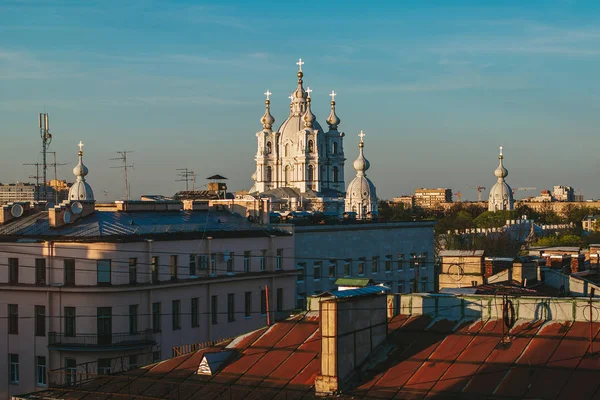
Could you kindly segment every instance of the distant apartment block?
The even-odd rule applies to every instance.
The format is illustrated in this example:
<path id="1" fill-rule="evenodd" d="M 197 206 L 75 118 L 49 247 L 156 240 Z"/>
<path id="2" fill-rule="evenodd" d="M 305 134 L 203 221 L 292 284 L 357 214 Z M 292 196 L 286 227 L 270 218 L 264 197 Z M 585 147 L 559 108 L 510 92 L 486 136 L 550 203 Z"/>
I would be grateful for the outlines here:
<path id="1" fill-rule="evenodd" d="M 433 189 L 421 188 L 415 190 L 414 201 L 415 205 L 424 208 L 433 208 L 437 207 L 441 203 L 447 203 L 452 202 L 452 193 L 451 189 L 447 188 L 439 188 Z"/>
<path id="2" fill-rule="evenodd" d="M 415 197 L 414 195 L 410 195 L 408 196 L 404 196 L 396 197 L 392 199 L 392 204 L 396 205 L 400 204 L 404 204 L 404 208 L 411 208 L 415 206 Z"/>
<path id="3" fill-rule="evenodd" d="M 47 191 L 46 199 L 43 199 L 43 186 L 30 183 L 16 183 L 12 184 L 0 184 L 0 204 L 4 204 L 12 202 L 29 202 L 42 200 L 54 201 L 54 189 L 51 187 L 47 187 L 46 193 Z"/>
<path id="4" fill-rule="evenodd" d="M 553 191 L 553 197 L 554 197 L 556 201 L 563 201 L 570 202 L 575 201 L 575 195 L 574 190 L 572 187 L 568 186 L 554 186 Z"/>

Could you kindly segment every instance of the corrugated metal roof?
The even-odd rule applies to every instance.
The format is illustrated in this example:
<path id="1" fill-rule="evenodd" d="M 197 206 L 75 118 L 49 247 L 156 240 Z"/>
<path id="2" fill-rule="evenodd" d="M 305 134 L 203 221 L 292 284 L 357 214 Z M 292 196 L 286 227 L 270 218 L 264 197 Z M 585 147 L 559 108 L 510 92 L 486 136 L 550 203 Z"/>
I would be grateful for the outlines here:
<path id="1" fill-rule="evenodd" d="M 275 234 L 288 234 L 281 231 L 251 223 L 241 216 L 227 212 L 199 211 L 137 211 L 133 212 L 113 211 L 97 211 L 73 223 L 57 228 L 50 227 L 48 213 L 43 211 L 0 225 L 0 236 L 27 237 L 62 237 L 70 239 L 101 238 L 131 236 L 148 236 L 166 234 L 187 234 L 194 233 L 205 234 L 209 236 L 217 233 L 234 235 L 242 232 L 260 235 Z"/>
<path id="2" fill-rule="evenodd" d="M 430 316 L 399 315 L 388 322 L 388 344 L 373 359 L 383 361 L 357 376 L 352 389 L 341 394 L 340 398 L 459 398 L 464 399 L 503 398 L 585 399 L 592 398 L 599 388 L 600 358 L 588 356 L 590 324 L 585 322 L 551 322 L 519 320 L 511 331 L 509 343 L 503 343 L 504 324 L 502 320 L 466 321 L 433 320 Z M 29 399 L 88 398 L 90 392 L 98 391 L 108 398 L 118 398 L 125 393 L 129 397 L 146 395 L 156 398 L 165 398 L 177 393 L 177 398 L 228 399 L 274 399 L 315 398 L 314 382 L 319 370 L 321 343 L 318 318 L 315 313 L 307 313 L 272 325 L 230 342 L 226 349 L 238 351 L 238 357 L 213 376 L 194 375 L 205 353 L 222 350 L 222 346 L 206 349 L 162 362 L 151 367 L 96 379 L 65 391 L 48 390 L 16 397 Z M 593 323 L 594 347 L 600 350 L 599 323 Z"/>
<path id="3" fill-rule="evenodd" d="M 340 286 L 361 286 L 363 287 L 374 283 L 375 281 L 369 278 L 339 278 L 335 281 L 335 285 Z"/>

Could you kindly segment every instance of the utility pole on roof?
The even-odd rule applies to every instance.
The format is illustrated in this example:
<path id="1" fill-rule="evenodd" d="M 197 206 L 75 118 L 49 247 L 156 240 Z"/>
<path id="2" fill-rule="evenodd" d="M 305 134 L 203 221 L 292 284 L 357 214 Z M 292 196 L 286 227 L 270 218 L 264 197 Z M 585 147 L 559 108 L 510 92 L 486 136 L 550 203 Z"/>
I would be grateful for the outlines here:
<path id="1" fill-rule="evenodd" d="M 117 151 L 118 157 L 109 159 L 114 160 L 122 161 L 122 165 L 118 166 L 110 167 L 115 168 L 123 169 L 124 173 L 125 189 L 125 196 L 124 200 L 129 201 L 130 199 L 130 186 L 128 180 L 128 169 L 130 168 L 134 169 L 134 164 L 128 165 L 127 160 L 127 155 L 134 152 L 130 151 L 124 150 L 126 151 Z"/>

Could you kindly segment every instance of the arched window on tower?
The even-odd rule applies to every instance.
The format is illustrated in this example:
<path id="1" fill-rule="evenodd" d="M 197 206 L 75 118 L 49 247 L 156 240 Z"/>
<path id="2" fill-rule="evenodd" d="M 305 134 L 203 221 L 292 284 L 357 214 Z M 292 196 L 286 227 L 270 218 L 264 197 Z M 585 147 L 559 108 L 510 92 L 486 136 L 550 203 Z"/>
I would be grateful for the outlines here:
<path id="1" fill-rule="evenodd" d="M 266 152 L 267 154 L 271 154 L 272 150 L 272 145 L 270 141 L 268 142 L 267 143 L 266 148 Z"/>
<path id="2" fill-rule="evenodd" d="M 285 165 L 284 174 L 285 184 L 287 185 L 290 183 L 291 179 L 291 169 L 289 165 L 287 165 L 286 167 Z M 286 147 L 287 149 L 287 144 Z"/>
<path id="3" fill-rule="evenodd" d="M 339 170 L 337 166 L 334 166 L 333 169 L 333 182 L 337 183 L 339 179 Z"/>
<path id="4" fill-rule="evenodd" d="M 332 153 L 333 155 L 337 155 L 338 151 L 338 146 L 337 142 L 333 142 L 332 145 Z"/>
<path id="5" fill-rule="evenodd" d="M 309 153 L 313 153 L 314 149 L 314 144 L 312 140 L 309 140 L 308 143 L 308 151 Z"/>
<path id="6" fill-rule="evenodd" d="M 289 156 L 289 144 L 285 144 L 284 149 L 284 156 L 287 157 Z"/>
<path id="7" fill-rule="evenodd" d="M 266 169 L 266 180 L 267 182 L 271 182 L 272 180 L 272 170 L 271 166 L 267 166 Z"/>
<path id="8" fill-rule="evenodd" d="M 314 169 L 313 165 L 309 165 L 308 168 L 307 180 L 310 182 L 312 182 L 314 179 Z"/>

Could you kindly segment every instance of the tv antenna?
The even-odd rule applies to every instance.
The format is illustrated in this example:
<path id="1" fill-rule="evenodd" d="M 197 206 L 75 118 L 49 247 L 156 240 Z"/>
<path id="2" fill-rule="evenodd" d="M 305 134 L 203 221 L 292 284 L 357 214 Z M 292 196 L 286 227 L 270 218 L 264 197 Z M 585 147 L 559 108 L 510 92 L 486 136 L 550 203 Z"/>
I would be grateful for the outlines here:
<path id="1" fill-rule="evenodd" d="M 122 161 L 123 164 L 120 166 L 114 166 L 110 168 L 116 168 L 123 169 L 124 173 L 125 187 L 125 199 L 126 201 L 130 200 L 130 187 L 128 181 L 128 169 L 130 168 L 134 169 L 134 164 L 128 165 L 127 162 L 127 155 L 134 152 L 130 151 L 124 150 L 126 151 L 117 151 L 117 154 L 119 154 L 119 157 L 109 159 L 112 160 L 117 160 Z"/>
<path id="2" fill-rule="evenodd" d="M 53 159 L 54 163 L 48 164 L 49 166 L 53 167 L 54 173 L 54 177 L 55 185 L 58 185 L 57 174 L 57 166 L 61 166 L 68 165 L 67 163 L 57 163 L 56 156 L 56 152 L 47 152 L 47 154 L 51 154 L 53 155 Z M 55 197 L 55 204 L 58 204 L 58 192 L 57 187 L 58 186 L 54 187 Z"/>
<path id="3" fill-rule="evenodd" d="M 191 180 L 192 184 L 192 189 L 195 185 L 195 172 L 191 170 L 190 171 L 187 167 L 185 168 L 180 168 L 175 170 L 180 171 L 182 172 L 178 172 L 178 177 L 180 177 L 183 179 L 178 179 L 175 181 L 185 181 L 186 183 L 186 191 L 189 191 L 189 183 Z"/>
<path id="4" fill-rule="evenodd" d="M 39 127 L 40 131 L 40 136 L 42 140 L 42 146 L 43 162 L 42 160 L 43 187 L 42 192 L 44 200 L 47 200 L 47 161 L 46 157 L 48 149 L 52 140 L 52 136 L 49 132 L 49 122 L 48 113 L 39 113 L 38 120 Z"/>
<path id="5" fill-rule="evenodd" d="M 29 178 L 37 180 L 36 181 L 36 183 L 37 191 L 34 191 L 35 195 L 35 201 L 39 201 L 40 194 L 39 189 L 39 180 L 40 176 L 39 171 L 39 167 L 43 164 L 37 163 L 26 163 L 22 165 L 29 166 L 35 166 L 36 168 L 36 174 L 34 175 L 30 175 Z"/>

